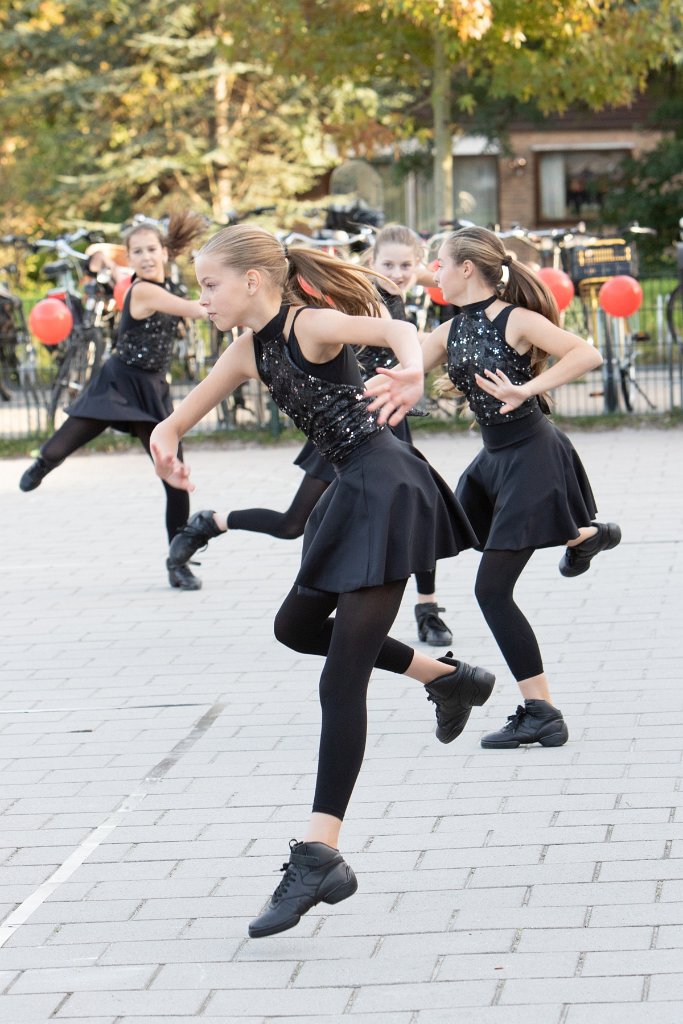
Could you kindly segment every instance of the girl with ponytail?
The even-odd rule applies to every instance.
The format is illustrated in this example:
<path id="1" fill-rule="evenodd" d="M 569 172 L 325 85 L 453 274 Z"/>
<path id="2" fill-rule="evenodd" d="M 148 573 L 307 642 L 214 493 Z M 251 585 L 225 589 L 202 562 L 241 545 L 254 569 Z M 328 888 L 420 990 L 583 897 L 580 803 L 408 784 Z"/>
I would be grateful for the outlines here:
<path id="1" fill-rule="evenodd" d="M 460 308 L 457 315 L 423 340 L 425 370 L 447 363 L 449 382 L 465 397 L 479 425 L 484 447 L 458 481 L 456 492 L 478 536 L 483 553 L 475 584 L 475 595 L 504 658 L 518 684 L 524 701 L 502 729 L 482 738 L 484 748 L 513 748 L 537 742 L 545 746 L 561 746 L 569 737 L 562 713 L 553 704 L 538 644 L 530 624 L 512 598 L 515 585 L 536 548 L 567 545 L 559 567 L 563 577 L 575 577 L 587 571 L 595 554 L 617 546 L 622 535 L 618 524 L 595 522 L 596 504 L 584 469 L 569 439 L 548 420 L 544 392 L 580 377 L 603 362 L 598 351 L 584 340 L 558 327 L 558 310 L 548 289 L 529 269 L 509 258 L 499 237 L 484 228 L 472 227 L 455 231 L 441 246 L 435 280 L 447 300 Z"/>
<path id="2" fill-rule="evenodd" d="M 265 508 L 234 509 L 227 513 L 204 510 L 195 513 L 184 527 L 176 533 L 169 550 L 169 565 L 187 565 L 198 550 L 205 547 L 212 538 L 236 530 L 264 533 L 280 539 L 297 539 L 303 535 L 306 522 L 317 502 L 335 477 L 333 466 L 320 455 L 312 441 L 307 441 L 294 461 L 303 471 L 304 476 L 288 509 L 283 512 Z M 424 272 L 422 265 L 424 247 L 420 238 L 410 229 L 402 225 L 387 225 L 376 234 L 369 266 L 379 276 L 371 279 L 378 296 L 390 316 L 400 320 L 408 320 L 404 303 L 406 293 L 415 281 L 418 271 Z M 439 614 L 445 610 L 439 606 L 436 592 L 436 569 L 416 574 L 417 602 L 414 608 L 419 639 L 432 646 L 449 647 L 452 642 L 452 633 Z M 394 366 L 397 360 L 391 349 L 368 346 L 355 349 L 364 377 L 374 376 L 378 366 Z M 407 417 L 391 429 L 400 439 L 413 444 Z M 301 251 L 292 249 L 291 260 L 295 259 Z M 309 266 L 309 274 L 316 275 L 316 268 Z"/>
<path id="3" fill-rule="evenodd" d="M 124 236 L 129 264 L 133 272 L 132 284 L 126 294 L 116 344 L 111 355 L 80 397 L 67 408 L 68 417 L 59 429 L 42 445 L 39 456 L 20 478 L 20 489 L 27 492 L 38 487 L 46 475 L 56 468 L 69 456 L 110 427 L 136 436 L 149 455 L 151 430 L 173 410 L 167 378 L 179 321 L 184 318 L 199 319 L 207 317 L 199 302 L 177 296 L 165 272 L 168 261 L 178 255 L 205 231 L 205 221 L 193 212 L 173 214 L 165 234 L 156 221 L 140 220 Z M 170 542 L 189 516 L 189 498 L 187 493 L 164 484 L 166 495 L 166 530 Z M 166 562 L 170 586 L 185 590 L 196 590 L 202 585 L 187 565 L 172 566 Z"/>
<path id="4" fill-rule="evenodd" d="M 372 272 L 308 249 L 286 249 L 268 232 L 244 224 L 223 229 L 201 248 L 194 263 L 201 288 L 200 302 L 221 331 L 240 325 L 247 328 L 221 356 L 210 373 L 154 431 L 151 447 L 159 475 L 169 484 L 191 491 L 189 472 L 175 454 L 183 434 L 248 378 L 263 380 L 278 406 L 289 415 L 335 469 L 335 477 L 307 520 L 299 573 L 275 620 L 275 638 L 294 651 L 325 657 L 319 688 L 322 716 L 317 779 L 311 817 L 301 842 L 292 840 L 283 878 L 263 912 L 248 926 L 251 937 L 264 937 L 294 927 L 306 911 L 321 901 L 334 904 L 355 893 L 356 877 L 338 850 L 339 831 L 363 760 L 367 726 L 366 693 L 371 672 L 375 666 L 417 680 L 436 707 L 437 738 L 448 743 L 462 732 L 473 706 L 485 703 L 495 682 L 492 674 L 449 657 L 434 659 L 388 636 L 411 573 L 433 569 L 435 562 L 477 542 L 451 490 L 421 455 L 384 428 L 398 424 L 423 393 L 423 365 L 416 329 L 406 322 L 381 317 Z M 376 394 L 371 381 L 365 393 L 352 345 L 385 346 L 393 350 L 399 362 Z"/>

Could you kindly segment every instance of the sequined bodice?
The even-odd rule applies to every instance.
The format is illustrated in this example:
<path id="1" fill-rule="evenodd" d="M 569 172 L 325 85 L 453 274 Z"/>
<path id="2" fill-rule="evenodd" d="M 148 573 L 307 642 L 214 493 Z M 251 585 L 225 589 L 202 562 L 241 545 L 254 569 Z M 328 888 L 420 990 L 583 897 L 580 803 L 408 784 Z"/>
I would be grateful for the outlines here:
<path id="1" fill-rule="evenodd" d="M 124 306 L 119 333 L 114 352 L 116 356 L 129 366 L 148 371 L 156 371 L 167 372 L 170 366 L 176 337 L 177 328 L 180 317 L 158 312 L 141 320 L 134 319 L 129 313 L 131 290 L 129 290 Z"/>
<path id="2" fill-rule="evenodd" d="M 356 347 L 356 356 L 366 380 L 375 375 L 378 368 L 390 368 L 396 365 L 398 361 L 392 349 L 387 347 L 371 346 Z M 404 303 L 400 295 L 388 292 L 379 285 L 374 285 L 382 301 L 391 315 L 392 319 L 407 320 Z"/>
<path id="3" fill-rule="evenodd" d="M 502 370 L 514 384 L 522 384 L 532 379 L 531 360 L 529 354 L 521 355 L 506 343 L 499 330 L 486 314 L 485 309 L 496 300 L 494 296 L 489 299 L 461 307 L 452 322 L 447 342 L 448 374 L 455 387 L 465 396 L 478 422 L 482 424 L 496 424 L 522 419 L 538 409 L 538 398 L 534 396 L 506 415 L 500 415 L 501 402 L 480 388 L 474 378 L 475 373 L 482 375 L 485 370 Z"/>
<path id="4" fill-rule="evenodd" d="M 338 463 L 372 436 L 385 429 L 378 425 L 376 415 L 369 412 L 367 407 L 371 399 L 364 395 L 359 371 L 354 359 L 348 362 L 348 383 L 332 383 L 310 373 L 297 365 L 284 335 L 284 328 L 289 307 L 283 306 L 276 317 L 254 334 L 254 351 L 259 375 L 279 408 L 289 416 L 314 444 L 323 457 L 333 463 Z"/>

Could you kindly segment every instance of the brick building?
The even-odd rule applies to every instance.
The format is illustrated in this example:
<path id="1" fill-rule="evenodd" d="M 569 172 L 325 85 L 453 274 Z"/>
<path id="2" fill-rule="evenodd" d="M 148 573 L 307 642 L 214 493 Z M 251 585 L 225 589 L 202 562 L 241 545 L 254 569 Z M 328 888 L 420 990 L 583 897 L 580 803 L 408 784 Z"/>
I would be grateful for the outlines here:
<path id="1" fill-rule="evenodd" d="M 462 134 L 453 138 L 454 172 L 454 212 L 462 217 L 483 225 L 498 224 L 504 229 L 516 223 L 529 227 L 567 226 L 584 220 L 588 225 L 599 220 L 604 197 L 618 179 L 620 161 L 627 156 L 637 156 L 657 145 L 663 132 L 646 127 L 654 102 L 644 95 L 628 107 L 595 113 L 573 111 L 541 121 L 519 121 L 508 125 L 508 143 L 505 153 L 500 145 L 482 136 Z M 423 231 L 436 228 L 431 173 L 428 168 L 416 168 L 397 178 L 395 166 L 389 156 L 362 167 L 363 161 L 355 161 L 360 193 L 371 205 L 383 205 L 387 220 L 403 222 Z M 348 182 L 348 164 L 339 169 L 339 180 Z M 336 171 L 332 173 L 331 192 L 345 190 L 335 187 Z"/>

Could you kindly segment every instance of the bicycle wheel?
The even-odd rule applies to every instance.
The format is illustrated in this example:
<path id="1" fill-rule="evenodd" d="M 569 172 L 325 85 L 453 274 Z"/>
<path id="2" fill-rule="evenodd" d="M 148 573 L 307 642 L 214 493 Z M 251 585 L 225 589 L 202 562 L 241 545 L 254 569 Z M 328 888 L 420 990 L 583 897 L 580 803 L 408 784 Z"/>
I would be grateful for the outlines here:
<path id="1" fill-rule="evenodd" d="M 679 349 L 683 348 L 683 293 L 682 286 L 678 285 L 671 293 L 668 299 L 666 311 L 667 324 L 672 345 L 678 347 Z"/>
<path id="2" fill-rule="evenodd" d="M 629 412 L 633 412 L 632 389 L 632 367 L 628 365 L 620 367 L 620 379 L 621 391 L 625 408 Z"/>
<path id="3" fill-rule="evenodd" d="M 51 391 L 48 407 L 49 418 L 53 420 L 59 410 L 63 408 L 82 393 L 92 377 L 100 367 L 104 350 L 104 337 L 98 328 L 90 328 L 72 338 L 58 370 L 56 379 Z"/>
<path id="4" fill-rule="evenodd" d="M 633 413 L 633 392 L 635 388 L 635 353 L 633 337 L 628 328 L 627 322 L 622 318 L 611 320 L 610 335 L 612 342 L 615 369 L 618 373 L 618 383 L 625 410 Z"/>
<path id="5" fill-rule="evenodd" d="M 603 351 L 603 390 L 605 411 L 609 413 L 617 412 L 619 405 L 619 394 L 617 377 L 618 371 L 618 364 L 615 356 L 613 343 L 610 328 L 605 317 L 603 323 L 604 330 Z"/>

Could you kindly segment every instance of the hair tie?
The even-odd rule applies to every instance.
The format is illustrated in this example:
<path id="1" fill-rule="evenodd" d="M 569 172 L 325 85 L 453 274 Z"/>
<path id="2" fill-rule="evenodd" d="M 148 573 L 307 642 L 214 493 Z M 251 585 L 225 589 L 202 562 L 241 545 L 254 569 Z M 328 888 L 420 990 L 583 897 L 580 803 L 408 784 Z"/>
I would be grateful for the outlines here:
<path id="1" fill-rule="evenodd" d="M 511 258 L 508 256 L 504 256 L 501 261 L 503 267 L 509 267 L 511 263 Z"/>
<path id="2" fill-rule="evenodd" d="M 285 259 L 289 259 L 289 252 L 288 248 L 286 244 L 283 244 L 282 246 Z"/>

